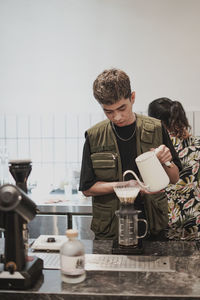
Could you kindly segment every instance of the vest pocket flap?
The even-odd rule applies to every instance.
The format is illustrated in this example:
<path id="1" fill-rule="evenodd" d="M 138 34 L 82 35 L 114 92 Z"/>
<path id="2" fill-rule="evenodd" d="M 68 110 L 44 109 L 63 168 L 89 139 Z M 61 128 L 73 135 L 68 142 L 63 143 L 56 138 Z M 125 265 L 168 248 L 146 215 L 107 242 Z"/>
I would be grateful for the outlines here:
<path id="1" fill-rule="evenodd" d="M 115 162 L 110 160 L 111 161 L 105 160 L 97 160 L 95 161 L 94 159 L 93 163 L 93 167 L 96 168 L 114 168 L 115 166 Z"/>
<path id="2" fill-rule="evenodd" d="M 110 181 L 118 180 L 117 179 L 117 154 L 110 152 L 97 152 L 99 153 L 95 153 L 91 154 L 91 157 L 92 163 L 97 180 Z"/>
<path id="3" fill-rule="evenodd" d="M 115 155 L 112 153 L 93 153 L 91 156 L 92 163 L 94 168 L 115 168 L 116 164 L 116 155 Z"/>
<path id="4" fill-rule="evenodd" d="M 156 128 L 153 126 L 155 125 L 149 122 L 145 122 L 143 128 L 148 131 L 150 132 L 154 132 L 154 128 Z"/>

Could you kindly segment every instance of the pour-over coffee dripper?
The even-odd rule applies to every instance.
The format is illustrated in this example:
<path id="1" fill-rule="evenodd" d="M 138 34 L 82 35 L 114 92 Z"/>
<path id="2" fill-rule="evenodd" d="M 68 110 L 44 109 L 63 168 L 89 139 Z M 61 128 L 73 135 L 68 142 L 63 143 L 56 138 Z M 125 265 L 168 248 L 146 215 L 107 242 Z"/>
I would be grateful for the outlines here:
<path id="1" fill-rule="evenodd" d="M 123 182 L 121 183 L 119 183 L 114 189 L 115 192 L 120 201 L 121 204 L 133 204 L 137 196 L 140 191 L 141 188 L 137 182 L 128 183 L 130 184 Z"/>

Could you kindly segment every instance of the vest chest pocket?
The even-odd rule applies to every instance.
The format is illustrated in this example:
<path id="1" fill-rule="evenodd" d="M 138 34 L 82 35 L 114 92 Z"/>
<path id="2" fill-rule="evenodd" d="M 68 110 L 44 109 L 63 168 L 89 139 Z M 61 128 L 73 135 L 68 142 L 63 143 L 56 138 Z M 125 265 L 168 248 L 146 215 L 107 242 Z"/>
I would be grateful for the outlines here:
<path id="1" fill-rule="evenodd" d="M 94 168 L 94 172 L 98 180 L 107 181 L 113 181 L 118 179 L 118 170 L 117 155 L 116 153 L 108 152 L 98 152 L 100 153 L 95 153 L 91 154 L 91 158 L 93 167 Z"/>
<path id="2" fill-rule="evenodd" d="M 150 144 L 154 141 L 153 140 L 154 129 L 155 131 L 154 126 L 152 123 L 146 122 L 145 122 L 143 126 L 142 132 L 141 135 L 141 141 L 145 142 L 146 143 Z"/>

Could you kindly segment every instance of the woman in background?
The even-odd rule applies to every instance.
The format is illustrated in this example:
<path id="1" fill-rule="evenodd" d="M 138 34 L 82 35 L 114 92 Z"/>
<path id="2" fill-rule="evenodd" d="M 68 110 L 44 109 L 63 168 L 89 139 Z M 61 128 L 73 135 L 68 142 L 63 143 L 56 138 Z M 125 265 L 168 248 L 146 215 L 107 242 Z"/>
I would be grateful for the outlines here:
<path id="1" fill-rule="evenodd" d="M 200 181 L 198 177 L 200 173 L 200 139 L 192 135 L 190 131 L 191 127 L 188 122 L 184 109 L 181 103 L 177 101 L 173 101 L 167 98 L 160 98 L 150 102 L 148 109 L 148 115 L 155 118 L 160 119 L 168 131 L 169 135 L 181 161 L 183 169 L 180 173 L 180 180 L 175 184 L 170 184 L 166 189 L 168 199 L 169 217 L 169 239 L 200 239 Z"/>

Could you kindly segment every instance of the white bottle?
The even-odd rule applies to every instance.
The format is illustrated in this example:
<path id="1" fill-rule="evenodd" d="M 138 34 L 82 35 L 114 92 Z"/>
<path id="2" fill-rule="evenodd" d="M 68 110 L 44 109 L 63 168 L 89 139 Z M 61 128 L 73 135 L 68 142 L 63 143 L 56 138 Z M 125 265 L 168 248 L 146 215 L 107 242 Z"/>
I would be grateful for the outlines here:
<path id="1" fill-rule="evenodd" d="M 81 241 L 77 240 L 78 235 L 78 231 L 76 230 L 70 229 L 66 231 L 66 235 L 68 239 L 62 246 L 60 250 L 60 259 L 61 275 L 62 281 L 69 283 L 77 283 L 81 282 L 85 279 L 86 275 L 85 268 L 85 253 L 84 246 Z"/>

